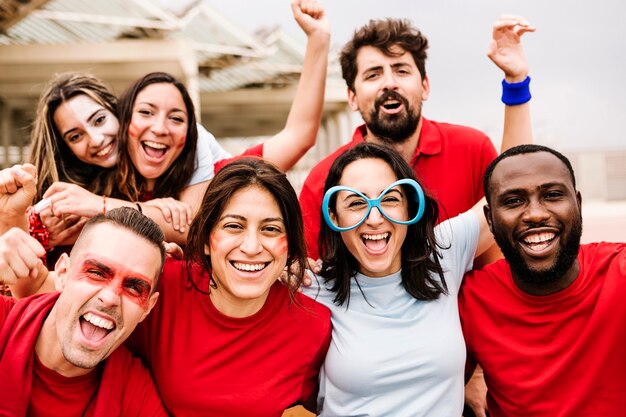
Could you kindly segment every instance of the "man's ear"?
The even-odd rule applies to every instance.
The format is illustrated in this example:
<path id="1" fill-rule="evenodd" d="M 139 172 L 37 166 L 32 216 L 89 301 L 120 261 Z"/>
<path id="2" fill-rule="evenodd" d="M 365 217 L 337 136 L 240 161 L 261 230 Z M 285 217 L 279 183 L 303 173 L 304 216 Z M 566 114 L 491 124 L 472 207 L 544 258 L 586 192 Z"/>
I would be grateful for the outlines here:
<path id="1" fill-rule="evenodd" d="M 429 98 L 430 90 L 430 84 L 428 75 L 425 75 L 422 81 L 423 92 L 422 93 L 422 100 L 425 101 Z"/>
<path id="2" fill-rule="evenodd" d="M 66 284 L 70 271 L 70 257 L 65 253 L 63 253 L 56 262 L 55 267 L 56 278 L 55 281 L 55 288 L 58 292 L 62 292 Z"/>
<path id="3" fill-rule="evenodd" d="M 582 212 L 582 196 L 579 190 L 578 192 L 577 190 L 576 195 L 576 196 L 578 204 L 579 211 Z"/>
<path id="4" fill-rule="evenodd" d="M 492 234 L 493 234 L 493 230 L 491 214 L 490 206 L 487 204 L 486 203 L 483 207 L 483 212 L 485 216 L 488 226 Z"/>
<path id="5" fill-rule="evenodd" d="M 359 111 L 359 108 L 355 91 L 354 91 L 348 87 L 347 89 L 348 103 L 350 107 L 353 111 Z"/>

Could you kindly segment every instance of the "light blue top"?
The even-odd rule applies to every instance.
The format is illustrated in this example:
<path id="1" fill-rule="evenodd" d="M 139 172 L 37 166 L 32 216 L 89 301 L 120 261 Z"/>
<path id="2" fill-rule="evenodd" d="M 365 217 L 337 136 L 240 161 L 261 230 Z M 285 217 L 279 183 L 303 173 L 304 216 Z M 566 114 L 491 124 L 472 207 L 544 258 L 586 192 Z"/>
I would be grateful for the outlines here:
<path id="1" fill-rule="evenodd" d="M 204 128 L 201 124 L 197 124 L 198 130 L 198 135 L 195 166 L 193 175 L 188 184 L 189 185 L 193 185 L 210 180 L 214 177 L 214 164 L 219 161 L 231 157 L 232 155 L 223 149 L 218 143 L 214 136 Z"/>
<path id="2" fill-rule="evenodd" d="M 410 416 L 458 417 L 462 415 L 465 359 L 466 352 L 458 313 L 457 296 L 464 273 L 471 269 L 479 235 L 479 226 L 477 216 L 470 211 L 442 223 L 435 229 L 438 240 L 444 247 L 441 260 L 449 293 L 433 301 L 420 301 L 408 294 L 401 285 L 401 271 L 382 278 L 371 278 L 358 273 L 352 281 L 349 305 L 338 306 L 332 302 L 336 294 L 327 289 L 321 280 L 303 291 L 331 309 L 333 327 L 331 344 L 322 370 L 318 403 L 322 416 L 391 416 L 395 417 Z"/>

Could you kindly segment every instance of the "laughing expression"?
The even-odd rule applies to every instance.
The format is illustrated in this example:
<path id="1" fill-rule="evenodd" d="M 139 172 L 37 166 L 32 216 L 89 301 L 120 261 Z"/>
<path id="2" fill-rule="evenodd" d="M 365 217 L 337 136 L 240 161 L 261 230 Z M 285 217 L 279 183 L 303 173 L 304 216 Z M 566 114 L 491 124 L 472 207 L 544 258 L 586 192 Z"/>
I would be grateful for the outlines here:
<path id="1" fill-rule="evenodd" d="M 264 304 L 271 287 L 286 266 L 288 255 L 288 241 L 282 213 L 274 197 L 266 190 L 257 186 L 250 186 L 234 193 L 225 207 L 216 225 L 210 233 L 209 242 L 205 250 L 206 254 L 210 256 L 212 275 L 217 287 L 211 290 L 211 298 L 216 308 L 226 315 L 233 317 L 247 317 L 259 311 Z"/>
<path id="2" fill-rule="evenodd" d="M 173 163 L 181 154 L 185 145 L 188 128 L 188 115 L 184 101 L 180 92 L 174 85 L 167 83 L 155 83 L 147 86 L 137 95 L 133 108 L 132 117 L 128 131 L 128 151 L 134 165 L 139 172 L 147 181 L 148 191 L 152 190 L 156 181 Z"/>
<path id="3" fill-rule="evenodd" d="M 85 94 L 80 94 L 64 102 L 55 110 L 53 117 L 55 125 L 63 140 L 79 160 L 88 164 L 108 168 L 112 167 L 118 162 L 118 142 L 117 138 L 119 127 L 118 118 L 106 108 Z"/>
<path id="4" fill-rule="evenodd" d="M 373 208 L 363 223 L 354 229 L 341 233 L 342 240 L 351 254 L 355 257 L 359 265 L 359 272 L 370 277 L 383 277 L 399 271 L 401 267 L 401 249 L 407 233 L 407 226 L 394 223 L 386 219 L 377 208 Z M 348 164 L 344 169 L 338 185 L 347 186 L 358 190 L 369 198 L 377 198 L 383 190 L 398 179 L 392 169 L 383 160 L 371 158 L 363 158 Z M 363 214 L 354 212 L 359 209 L 354 193 L 342 191 L 337 194 L 335 213 L 331 213 L 332 220 L 341 227 L 345 227 L 355 224 L 354 218 Z M 398 192 L 394 192 L 394 197 L 400 201 L 396 209 L 398 213 L 387 213 L 394 218 L 408 221 L 408 204 L 405 193 L 402 189 L 398 187 Z"/>
<path id="5" fill-rule="evenodd" d="M 366 46 L 359 49 L 357 56 L 357 73 L 354 85 L 354 91 L 348 90 L 349 103 L 352 109 L 361 113 L 369 131 L 382 141 L 393 143 L 401 143 L 410 137 L 415 132 L 420 122 L 422 102 L 428 98 L 429 92 L 428 77 L 422 78 L 411 54 L 406 52 L 398 56 L 387 56 L 380 50 L 372 46 Z M 398 52 L 402 52 L 401 48 L 396 48 Z"/>
<path id="6" fill-rule="evenodd" d="M 75 248 L 70 257 L 63 255 L 57 263 L 57 288 L 61 294 L 50 316 L 54 321 L 56 343 L 46 343 L 45 352 L 38 352 L 45 365 L 67 376 L 73 376 L 93 368 L 124 342 L 140 321 L 144 320 L 159 296 L 154 291 L 154 282 L 159 274 L 160 253 L 157 247 L 130 231 L 108 224 L 98 224 L 87 231 L 92 239 L 81 239 L 79 248 Z"/>
<path id="7" fill-rule="evenodd" d="M 557 157 L 547 152 L 535 152 L 526 154 L 516 155 L 502 160 L 494 169 L 490 184 L 491 197 L 489 204 L 485 209 L 486 216 L 495 237 L 510 265 L 514 275 L 518 280 L 537 285 L 563 280 L 565 275 L 576 270 L 576 259 L 582 231 L 581 202 L 580 195 L 575 189 L 568 170 Z"/>

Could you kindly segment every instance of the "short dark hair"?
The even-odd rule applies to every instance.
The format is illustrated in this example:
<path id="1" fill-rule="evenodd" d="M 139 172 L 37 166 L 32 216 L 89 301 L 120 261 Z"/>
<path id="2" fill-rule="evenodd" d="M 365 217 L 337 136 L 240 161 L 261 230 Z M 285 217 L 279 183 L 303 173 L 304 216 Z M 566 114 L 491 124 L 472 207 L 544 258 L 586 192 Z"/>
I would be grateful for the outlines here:
<path id="1" fill-rule="evenodd" d="M 427 57 L 428 41 L 425 36 L 406 19 L 396 19 L 388 18 L 378 20 L 370 20 L 369 23 L 355 31 L 352 38 L 343 48 L 340 54 L 340 62 L 342 70 L 342 75 L 350 90 L 354 91 L 354 84 L 358 70 L 356 60 L 360 48 L 367 46 L 372 46 L 379 49 L 387 56 L 399 56 L 405 51 L 411 54 L 423 80 L 426 75 L 425 64 Z M 401 54 L 393 50 L 394 46 L 402 49 Z"/>
<path id="2" fill-rule="evenodd" d="M 295 266 L 292 270 L 297 271 L 290 282 L 290 289 L 293 297 L 300 285 L 305 272 L 307 258 L 304 239 L 302 216 L 297 196 L 292 186 L 284 173 L 271 163 L 255 157 L 244 157 L 228 164 L 217 173 L 210 183 L 199 209 L 190 227 L 184 256 L 188 266 L 188 275 L 193 287 L 202 292 L 209 293 L 211 288 L 217 288 L 212 276 L 205 292 L 198 283 L 194 282 L 191 271 L 194 266 L 199 265 L 206 271 L 210 273 L 212 269 L 210 256 L 205 255 L 204 251 L 210 235 L 216 226 L 227 204 L 236 192 L 251 186 L 255 186 L 267 191 L 271 194 L 281 210 L 288 242 L 288 254 L 287 267 Z"/>
<path id="3" fill-rule="evenodd" d="M 121 207 L 106 212 L 106 214 L 100 213 L 89 220 L 85 225 L 74 246 L 78 247 L 82 237 L 87 236 L 87 231 L 97 225 L 102 224 L 110 224 L 127 230 L 144 239 L 158 248 L 160 253 L 160 265 L 153 290 L 156 289 L 157 284 L 163 268 L 166 254 L 164 244 L 164 235 L 161 229 L 153 220 L 134 209 L 129 207 Z"/>
<path id="4" fill-rule="evenodd" d="M 432 197 L 425 195 L 425 211 L 420 221 L 408 226 L 407 237 L 402 245 L 401 251 L 402 283 L 407 292 L 416 299 L 423 300 L 437 299 L 441 293 L 447 293 L 447 288 L 437 249 L 441 247 L 436 242 L 434 229 L 438 216 L 438 204 Z M 358 266 L 358 261 L 348 250 L 339 233 L 332 231 L 325 222 L 321 223 L 319 249 L 323 263 L 320 275 L 328 282 L 332 283 L 331 291 L 336 292 L 334 302 L 339 305 L 349 302 L 351 278 L 355 276 Z M 399 179 L 407 178 L 416 180 L 413 170 L 397 152 L 386 146 L 365 142 L 359 144 L 343 153 L 336 159 L 331 167 L 325 183 L 324 191 L 338 184 L 346 166 L 355 161 L 367 158 L 379 159 L 387 163 Z M 409 218 L 417 213 L 417 202 L 409 198 Z M 329 206 L 333 211 L 336 200 L 331 200 Z M 431 277 L 431 273 L 439 276 L 439 281 Z"/>
<path id="5" fill-rule="evenodd" d="M 118 190 L 114 195 L 135 202 L 145 191 L 146 182 L 133 164 L 127 151 L 128 141 L 128 130 L 132 117 L 134 104 L 139 93 L 149 85 L 163 83 L 170 84 L 177 88 L 181 94 L 186 108 L 188 126 L 185 144 L 181 153 L 171 165 L 156 181 L 153 192 L 152 198 L 170 197 L 178 198 L 180 192 L 189 182 L 194 172 L 198 134 L 194 104 L 184 84 L 170 74 L 161 72 L 153 72 L 144 76 L 131 85 L 120 98 L 118 104 L 120 129 L 119 127 L 120 159 L 115 175 L 114 183 Z"/>
<path id="6" fill-rule="evenodd" d="M 559 152 L 551 148 L 542 145 L 534 144 L 523 144 L 511 148 L 498 155 L 490 164 L 487 168 L 484 175 L 483 182 L 484 193 L 488 204 L 490 203 L 491 194 L 490 185 L 492 175 L 495 168 L 498 163 L 507 158 L 517 155 L 540 152 L 547 152 L 558 158 L 566 167 L 570 175 L 575 190 L 576 188 L 576 182 L 573 168 L 569 159 Z"/>

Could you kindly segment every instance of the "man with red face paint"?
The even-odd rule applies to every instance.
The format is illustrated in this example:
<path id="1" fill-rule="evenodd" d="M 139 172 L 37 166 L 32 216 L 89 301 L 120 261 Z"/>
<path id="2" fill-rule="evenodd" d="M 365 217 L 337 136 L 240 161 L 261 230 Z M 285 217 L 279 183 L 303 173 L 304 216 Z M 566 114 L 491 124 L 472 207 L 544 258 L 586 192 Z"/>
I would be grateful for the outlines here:
<path id="1" fill-rule="evenodd" d="M 576 188 L 574 172 L 568 159 L 555 150 L 540 145 L 524 145 L 507 150 L 492 163 L 485 174 L 484 187 L 488 205 L 484 209 L 486 218 L 505 259 L 466 275 L 459 297 L 461 320 L 468 353 L 468 361 L 482 365 L 488 389 L 488 405 L 490 416 L 579 417 L 587 416 L 612 417 L 625 415 L 626 379 L 626 244 L 605 242 L 580 245 L 582 229 L 581 196 Z"/>
<path id="2" fill-rule="evenodd" d="M 55 292 L 19 299 L 0 296 L 0 416 L 167 416 L 149 372 L 121 345 L 135 328 L 148 314 L 159 296 L 155 290 L 164 260 L 163 234 L 154 222 L 130 208 L 121 208 L 93 218 L 86 225 L 69 255 L 63 254 L 56 265 Z M 45 253 L 44 248 L 21 228 L 12 228 L 0 237 L 0 278 L 10 286 L 15 295 L 47 291 L 45 269 L 39 257 Z M 24 166 L 2 171 L 2 183 L 16 186 L 15 192 L 0 194 L 0 204 L 7 217 L 25 200 L 22 193 L 34 192 L 34 166 Z"/>

